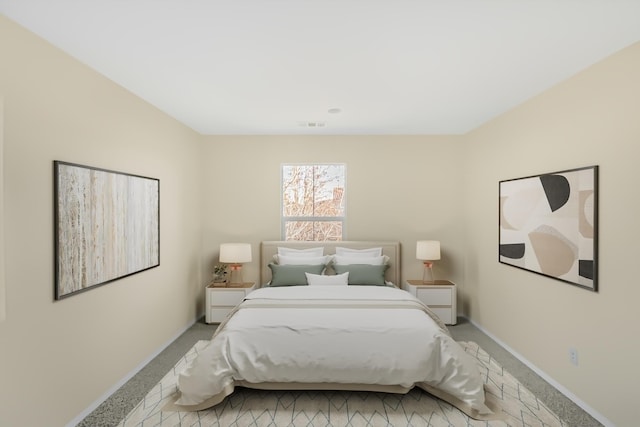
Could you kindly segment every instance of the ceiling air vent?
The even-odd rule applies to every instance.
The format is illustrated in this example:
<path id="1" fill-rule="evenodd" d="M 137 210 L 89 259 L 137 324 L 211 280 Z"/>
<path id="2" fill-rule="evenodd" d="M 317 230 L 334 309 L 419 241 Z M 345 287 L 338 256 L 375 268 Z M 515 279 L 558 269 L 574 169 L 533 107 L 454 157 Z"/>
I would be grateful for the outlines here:
<path id="1" fill-rule="evenodd" d="M 312 121 L 308 122 L 299 122 L 299 125 L 303 127 L 310 128 L 321 128 L 326 126 L 326 123 L 324 122 L 317 122 Z"/>

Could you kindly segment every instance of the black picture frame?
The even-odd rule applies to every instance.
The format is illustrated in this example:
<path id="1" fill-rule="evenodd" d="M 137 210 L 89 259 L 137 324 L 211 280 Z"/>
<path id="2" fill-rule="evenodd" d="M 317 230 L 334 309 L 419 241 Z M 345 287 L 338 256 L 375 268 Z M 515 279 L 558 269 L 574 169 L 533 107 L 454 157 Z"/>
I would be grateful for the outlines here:
<path id="1" fill-rule="evenodd" d="M 499 245 L 498 256 L 499 262 L 559 280 L 594 292 L 598 292 L 598 194 L 599 168 L 597 165 L 499 181 Z"/>

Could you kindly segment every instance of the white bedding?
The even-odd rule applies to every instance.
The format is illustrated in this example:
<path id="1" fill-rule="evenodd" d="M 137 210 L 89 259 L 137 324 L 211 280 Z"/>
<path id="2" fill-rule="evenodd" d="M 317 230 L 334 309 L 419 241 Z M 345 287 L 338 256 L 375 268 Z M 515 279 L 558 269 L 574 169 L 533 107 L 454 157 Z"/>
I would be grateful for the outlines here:
<path id="1" fill-rule="evenodd" d="M 450 336 L 446 328 L 422 303 L 407 292 L 396 288 L 380 286 L 295 286 L 260 289 L 252 292 L 225 323 L 221 324 L 210 343 L 178 377 L 180 395 L 175 404 L 185 410 L 199 410 L 219 403 L 239 385 L 256 387 L 287 384 L 294 388 L 304 384 L 321 388 L 365 389 L 378 390 L 380 386 L 397 386 L 395 392 L 406 392 L 414 386 L 418 386 L 450 402 L 473 417 L 490 416 L 493 412 L 486 406 L 482 379 L 474 361 Z"/>

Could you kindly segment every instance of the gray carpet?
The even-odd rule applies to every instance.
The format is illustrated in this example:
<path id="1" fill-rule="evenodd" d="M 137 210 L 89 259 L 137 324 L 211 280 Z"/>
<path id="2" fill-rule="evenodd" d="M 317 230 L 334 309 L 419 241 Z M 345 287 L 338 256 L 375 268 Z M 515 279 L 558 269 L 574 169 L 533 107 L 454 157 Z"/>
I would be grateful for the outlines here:
<path id="1" fill-rule="evenodd" d="M 201 319 L 169 346 L 151 362 L 81 422 L 77 426 L 88 427 L 116 426 L 197 341 L 210 338 L 217 325 L 207 325 Z M 460 319 L 459 324 L 449 327 L 453 336 L 457 341 L 474 341 L 485 350 L 509 372 L 570 426 L 577 427 L 594 427 L 602 425 L 551 386 L 486 335 L 464 319 Z"/>

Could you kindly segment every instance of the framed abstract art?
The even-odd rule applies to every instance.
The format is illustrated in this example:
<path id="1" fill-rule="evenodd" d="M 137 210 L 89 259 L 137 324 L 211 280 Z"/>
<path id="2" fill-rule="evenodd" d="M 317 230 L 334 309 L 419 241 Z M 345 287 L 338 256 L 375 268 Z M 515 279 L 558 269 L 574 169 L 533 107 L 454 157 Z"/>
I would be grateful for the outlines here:
<path id="1" fill-rule="evenodd" d="M 54 161 L 55 299 L 61 299 L 154 267 L 159 266 L 159 180 L 125 173 L 58 161 Z"/>
<path id="2" fill-rule="evenodd" d="M 598 166 L 586 167 L 520 178 L 499 181 L 499 262 L 546 276 L 593 291 L 598 291 Z"/>

